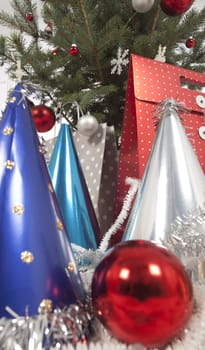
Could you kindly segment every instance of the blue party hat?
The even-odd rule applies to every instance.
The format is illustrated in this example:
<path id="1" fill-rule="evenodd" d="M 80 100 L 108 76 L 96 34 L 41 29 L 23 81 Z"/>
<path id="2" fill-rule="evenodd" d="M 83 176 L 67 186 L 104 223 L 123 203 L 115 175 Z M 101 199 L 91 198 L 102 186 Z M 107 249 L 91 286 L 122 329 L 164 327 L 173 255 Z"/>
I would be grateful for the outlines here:
<path id="1" fill-rule="evenodd" d="M 84 289 L 74 258 L 72 251 L 50 179 L 45 161 L 40 149 L 37 135 L 26 100 L 23 95 L 22 84 L 17 84 L 9 100 L 0 125 L 0 242 L 0 274 L 1 278 L 0 299 L 0 317 L 5 316 L 9 318 L 9 314 L 5 311 L 8 307 L 19 315 L 25 315 L 26 311 L 30 315 L 36 315 L 41 308 L 61 307 L 74 303 L 78 300 L 83 301 L 85 297 Z"/>
<path id="2" fill-rule="evenodd" d="M 50 174 L 55 191 L 61 210 L 70 240 L 73 243 L 81 247 L 88 249 L 96 249 L 100 239 L 100 232 L 96 217 L 82 170 L 79 161 L 74 144 L 70 128 L 67 124 L 62 124 L 60 130 L 52 155 L 49 167 Z"/>

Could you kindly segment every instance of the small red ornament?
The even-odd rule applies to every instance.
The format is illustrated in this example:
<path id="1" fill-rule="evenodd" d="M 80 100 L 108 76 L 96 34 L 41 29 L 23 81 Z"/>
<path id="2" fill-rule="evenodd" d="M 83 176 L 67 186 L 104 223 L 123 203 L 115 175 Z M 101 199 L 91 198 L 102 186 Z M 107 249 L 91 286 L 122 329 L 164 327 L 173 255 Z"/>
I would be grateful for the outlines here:
<path id="1" fill-rule="evenodd" d="M 52 56 L 56 56 L 58 53 L 58 49 L 56 48 L 52 50 L 52 53 L 51 51 Z"/>
<path id="2" fill-rule="evenodd" d="M 187 39 L 186 42 L 186 47 L 189 48 L 193 48 L 195 45 L 195 39 L 191 37 Z"/>
<path id="3" fill-rule="evenodd" d="M 79 50 L 76 44 L 72 44 L 70 48 L 69 47 L 69 52 L 71 56 L 76 56 L 79 52 Z"/>
<path id="4" fill-rule="evenodd" d="M 51 108 L 44 105 L 37 105 L 39 106 L 34 106 L 31 110 L 32 118 L 33 116 L 34 123 L 38 132 L 46 132 L 48 131 L 54 126 L 55 122 L 56 119 L 55 114 Z"/>
<path id="5" fill-rule="evenodd" d="M 44 33 L 47 39 L 48 39 L 52 36 L 53 32 L 52 25 L 51 23 L 47 23 L 46 27 L 45 28 Z"/>
<path id="6" fill-rule="evenodd" d="M 171 341 L 182 331 L 191 315 L 194 303 L 192 285 L 188 276 L 183 266 L 177 257 L 166 249 L 147 241 L 135 240 L 131 241 L 121 242 L 107 252 L 102 259 L 95 270 L 92 282 L 92 298 L 94 310 L 97 316 L 103 324 L 111 333 L 115 337 L 119 340 L 130 344 L 139 343 L 149 348 L 162 347 L 166 345 Z"/>
<path id="7" fill-rule="evenodd" d="M 52 24 L 49 22 L 48 22 L 45 28 L 45 31 L 49 33 L 52 33 Z"/>
<path id="8" fill-rule="evenodd" d="M 191 6 L 193 4 L 194 0 L 161 0 L 160 3 L 161 8 L 165 14 L 166 14 L 169 16 L 176 16 L 181 15 L 187 11 Z"/>
<path id="9" fill-rule="evenodd" d="M 27 12 L 26 18 L 28 22 L 32 22 L 33 20 L 33 15 L 30 11 L 28 14 Z"/>

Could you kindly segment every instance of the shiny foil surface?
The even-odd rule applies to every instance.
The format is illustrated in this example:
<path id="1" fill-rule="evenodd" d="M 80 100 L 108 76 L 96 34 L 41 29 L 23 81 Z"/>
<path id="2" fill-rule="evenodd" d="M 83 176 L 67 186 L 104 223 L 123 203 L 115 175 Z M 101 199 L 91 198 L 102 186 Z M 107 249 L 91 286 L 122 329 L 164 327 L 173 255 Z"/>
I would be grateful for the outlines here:
<path id="1" fill-rule="evenodd" d="M 171 224 L 175 222 L 177 218 L 182 218 L 192 212 L 199 208 L 204 208 L 205 204 L 205 177 L 201 167 L 190 142 L 187 136 L 175 107 L 172 103 L 167 103 L 165 108 L 162 114 L 151 153 L 146 166 L 140 187 L 130 215 L 122 240 L 139 239 L 151 240 L 152 241 L 166 242 L 168 238 L 168 233 Z M 205 225 L 199 224 L 199 232 L 205 233 Z"/>
<path id="2" fill-rule="evenodd" d="M 139 241 L 133 241 L 121 242 L 107 252 L 101 260 L 94 273 L 92 284 L 92 296 L 94 309 L 98 317 L 102 323 L 110 332 L 114 337 L 128 344 L 140 343 L 149 348 L 162 348 L 174 339 L 184 328 L 192 313 L 194 300 L 192 286 L 189 277 L 179 259 L 173 254 L 166 249 L 158 246 L 150 242 L 137 240 Z"/>
<path id="3" fill-rule="evenodd" d="M 54 187 L 67 229 L 69 240 L 73 243 L 81 247 L 88 249 L 96 249 L 100 239 L 100 231 L 84 177 L 78 158 L 73 140 L 71 131 L 68 125 L 62 124 L 54 149 L 49 166 L 49 170 L 52 181 Z"/>
<path id="4" fill-rule="evenodd" d="M 0 298 L 0 317 L 11 317 L 6 310 L 7 306 L 18 315 L 34 315 L 38 313 L 40 304 L 44 301 L 53 307 L 59 307 L 73 303 L 78 299 L 84 301 L 85 294 L 83 285 L 75 263 L 73 253 L 68 238 L 57 201 L 54 194 L 44 158 L 40 150 L 36 132 L 21 84 L 17 84 L 9 100 L 0 125 L 0 250 L 0 275 L 1 279 Z M 71 272 L 66 269 L 72 262 L 73 268 Z M 8 161 L 12 163 L 12 166 L 8 166 Z"/>

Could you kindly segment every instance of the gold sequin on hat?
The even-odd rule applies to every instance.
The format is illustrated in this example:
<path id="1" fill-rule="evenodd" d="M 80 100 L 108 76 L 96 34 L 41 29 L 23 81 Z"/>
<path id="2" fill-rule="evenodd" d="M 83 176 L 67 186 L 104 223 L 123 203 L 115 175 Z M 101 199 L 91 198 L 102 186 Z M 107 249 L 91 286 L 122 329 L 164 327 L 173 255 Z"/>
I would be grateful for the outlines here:
<path id="1" fill-rule="evenodd" d="M 56 223 L 56 226 L 58 230 L 63 231 L 63 225 L 62 221 L 58 219 Z"/>
<path id="2" fill-rule="evenodd" d="M 74 273 L 74 264 L 71 262 L 70 261 L 67 267 L 67 270 L 72 273 L 73 271 Z"/>
<path id="3" fill-rule="evenodd" d="M 23 205 L 19 204 L 15 205 L 13 207 L 13 212 L 18 215 L 19 215 L 23 214 L 24 210 L 24 209 Z"/>
<path id="4" fill-rule="evenodd" d="M 25 251 L 21 252 L 21 259 L 23 263 L 28 264 L 32 263 L 34 259 L 34 258 L 33 254 L 29 251 Z"/>
<path id="5" fill-rule="evenodd" d="M 49 183 L 48 186 L 49 191 L 52 193 L 54 193 L 54 191 L 53 187 L 51 183 Z"/>
<path id="6" fill-rule="evenodd" d="M 14 131 L 13 128 L 9 127 L 5 127 L 7 128 L 4 128 L 3 133 L 5 136 L 11 135 L 13 132 Z"/>
<path id="7" fill-rule="evenodd" d="M 14 168 L 15 164 L 16 163 L 10 160 L 8 160 L 4 163 L 6 168 L 7 169 L 12 170 Z"/>
<path id="8" fill-rule="evenodd" d="M 9 98 L 8 102 L 13 103 L 16 101 L 16 97 L 14 96 L 10 98 Z"/>

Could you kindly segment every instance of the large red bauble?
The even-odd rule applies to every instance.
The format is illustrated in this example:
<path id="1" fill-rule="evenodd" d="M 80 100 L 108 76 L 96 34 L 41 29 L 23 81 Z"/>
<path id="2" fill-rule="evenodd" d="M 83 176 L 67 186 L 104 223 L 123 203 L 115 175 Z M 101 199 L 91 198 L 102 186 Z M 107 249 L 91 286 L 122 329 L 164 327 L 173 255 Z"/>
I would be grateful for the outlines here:
<path id="1" fill-rule="evenodd" d="M 176 16 L 181 15 L 187 11 L 191 6 L 193 4 L 194 0 L 161 0 L 160 3 L 161 8 L 165 14 L 166 13 L 169 16 Z"/>
<path id="2" fill-rule="evenodd" d="M 46 132 L 48 131 L 54 126 L 55 122 L 56 119 L 55 114 L 51 108 L 44 105 L 39 105 L 32 107 L 31 112 L 34 122 L 36 128 L 38 132 Z"/>
<path id="3" fill-rule="evenodd" d="M 191 281 L 179 259 L 165 248 L 156 245 L 148 241 L 132 240 L 119 243 L 108 251 L 98 265 L 94 273 L 92 283 L 92 300 L 95 313 L 105 327 L 113 336 L 119 340 L 129 344 L 139 343 L 147 347 L 163 347 L 182 331 L 191 315 L 194 301 Z"/>

